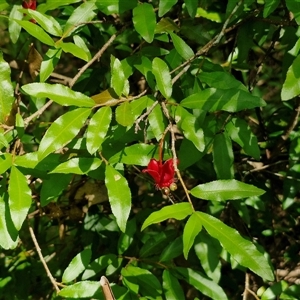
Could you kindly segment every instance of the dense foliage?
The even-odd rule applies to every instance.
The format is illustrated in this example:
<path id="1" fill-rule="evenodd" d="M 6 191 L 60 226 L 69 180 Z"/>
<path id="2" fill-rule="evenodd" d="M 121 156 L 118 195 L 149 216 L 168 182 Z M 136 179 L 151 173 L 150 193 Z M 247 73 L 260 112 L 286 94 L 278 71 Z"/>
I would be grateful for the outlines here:
<path id="1" fill-rule="evenodd" d="M 149 1 L 119 0 L 5 1 L 0 2 L 0 231 L 0 299 L 105 299 L 99 284 L 102 275 L 108 278 L 116 299 L 263 299 L 299 299 L 299 235 L 300 139 L 298 122 L 300 110 L 299 2 L 294 0 L 233 0 L 229 1 L 187 0 L 155 0 Z"/>

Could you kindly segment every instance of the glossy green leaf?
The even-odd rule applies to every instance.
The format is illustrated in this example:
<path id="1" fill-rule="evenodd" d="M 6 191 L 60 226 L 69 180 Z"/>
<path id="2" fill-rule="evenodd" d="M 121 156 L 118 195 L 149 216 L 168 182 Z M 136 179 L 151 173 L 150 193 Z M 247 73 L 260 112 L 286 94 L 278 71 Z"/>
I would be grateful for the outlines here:
<path id="1" fill-rule="evenodd" d="M 99 257 L 90 263 L 86 268 L 82 276 L 82 280 L 85 280 L 94 276 L 99 273 L 110 265 L 116 265 L 117 263 L 117 256 L 114 254 L 107 254 Z"/>
<path id="2" fill-rule="evenodd" d="M 94 1 L 88 1 L 83 3 L 74 10 L 72 14 L 67 21 L 64 28 L 63 36 L 65 37 L 70 36 L 73 32 L 79 28 L 79 26 L 83 26 L 82 22 L 83 23 L 91 21 L 96 15 L 94 11 L 96 8 Z"/>
<path id="3" fill-rule="evenodd" d="M 95 298 L 100 300 L 104 300 L 105 299 L 102 292 L 99 281 L 81 281 L 71 285 L 67 286 L 62 289 L 59 293 L 59 296 L 67 298 L 77 299 L 88 298 Z"/>
<path id="4" fill-rule="evenodd" d="M 162 299 L 160 295 L 162 294 L 162 288 L 160 283 L 156 277 L 149 271 L 148 270 L 133 266 L 130 263 L 127 267 L 122 269 L 121 273 L 129 282 L 132 281 L 138 284 L 139 288 L 139 293 L 143 296 L 151 297 L 158 300 Z"/>
<path id="5" fill-rule="evenodd" d="M 9 209 L 7 202 L 4 198 L 5 198 L 5 194 L 3 190 L 1 190 L 0 197 L 0 236 L 1 234 L 0 245 L 1 247 L 7 250 L 16 248 L 18 244 L 18 233 L 15 228 L 10 216 Z"/>
<path id="6" fill-rule="evenodd" d="M 151 129 L 157 141 L 160 141 L 167 125 L 166 124 L 166 123 L 162 109 L 160 105 L 156 105 L 152 112 L 149 114 L 148 118 L 150 126 Z"/>
<path id="7" fill-rule="evenodd" d="M 90 154 L 94 154 L 99 148 L 100 150 L 101 145 L 104 140 L 106 135 L 109 128 L 112 117 L 112 112 L 111 107 L 107 106 L 99 109 L 92 117 L 89 122 L 86 135 L 86 142 L 87 150 L 88 150 Z"/>
<path id="8" fill-rule="evenodd" d="M 185 299 L 185 295 L 183 290 L 177 278 L 174 276 L 172 274 L 169 270 L 165 270 L 164 269 L 162 279 L 163 277 L 163 287 L 164 293 L 166 300 L 183 299 Z"/>
<path id="9" fill-rule="evenodd" d="M 184 0 L 185 5 L 189 14 L 192 18 L 194 18 L 196 14 L 198 6 L 198 0 Z"/>
<path id="10" fill-rule="evenodd" d="M 157 147 L 153 145 L 143 144 L 135 144 L 125 148 L 110 158 L 109 161 L 112 164 L 118 163 L 120 162 L 126 164 L 138 165 L 143 166 L 147 166 L 149 162 L 149 161 L 153 156 L 157 149 Z"/>
<path id="11" fill-rule="evenodd" d="M 155 33 L 160 33 L 175 32 L 179 31 L 179 28 L 177 24 L 171 19 L 167 17 L 168 18 L 161 18 L 159 22 L 158 22 L 156 26 Z M 178 52 L 177 52 L 174 50 L 177 54 L 178 55 L 179 55 Z"/>
<path id="12" fill-rule="evenodd" d="M 121 14 L 126 11 L 129 10 L 133 9 L 137 4 L 139 2 L 136 0 L 129 0 L 131 1 L 125 0 L 105 0 L 107 1 L 100 0 L 96 0 L 96 4 L 100 11 L 101 11 L 107 15 L 117 14 Z"/>
<path id="13" fill-rule="evenodd" d="M 266 18 L 277 8 L 280 3 L 280 0 L 265 0 L 264 4 L 263 17 Z"/>
<path id="14" fill-rule="evenodd" d="M 212 112 L 215 111 L 222 110 L 230 112 L 237 112 L 241 110 L 264 106 L 266 105 L 265 101 L 258 97 L 254 96 L 248 92 L 238 89 L 227 89 L 225 90 L 213 88 L 209 88 L 204 90 L 197 93 L 193 94 L 182 100 L 180 104 L 184 107 L 194 109 L 201 109 Z"/>
<path id="15" fill-rule="evenodd" d="M 299 83 L 300 77 L 300 55 L 296 57 L 296 58 L 288 69 L 285 81 L 283 85 L 281 93 L 281 97 L 283 101 L 292 99 L 293 98 L 299 95 L 300 95 L 300 87 Z"/>
<path id="16" fill-rule="evenodd" d="M 67 160 L 68 161 L 62 163 L 52 170 L 50 173 L 59 173 L 68 174 L 72 173 L 73 174 L 77 174 L 81 175 L 86 174 L 91 171 L 96 169 L 101 165 L 102 161 L 98 158 L 75 157 L 74 157 Z"/>
<path id="17" fill-rule="evenodd" d="M 123 233 L 121 233 L 118 242 L 118 252 L 119 254 L 123 254 L 130 246 L 134 240 L 134 236 L 137 231 L 136 219 L 134 218 L 127 222 L 126 231 Z"/>
<path id="18" fill-rule="evenodd" d="M 124 102 L 116 108 L 116 121 L 121 125 L 126 127 L 127 126 L 132 126 L 135 120 L 132 112 L 131 107 L 128 101 L 126 101 Z"/>
<path id="19" fill-rule="evenodd" d="M 31 190 L 27 182 L 27 178 L 14 166 L 12 166 L 11 169 L 9 184 L 8 188 L 9 200 L 9 206 L 11 217 L 16 229 L 20 230 L 24 221 L 26 217 L 32 202 L 31 197 Z"/>
<path id="20" fill-rule="evenodd" d="M 259 196 L 265 193 L 265 191 L 254 186 L 234 179 L 230 180 L 220 180 L 214 181 L 207 183 L 198 185 L 191 190 L 190 191 L 193 196 L 206 200 L 217 201 L 235 200 L 255 196 Z"/>
<path id="21" fill-rule="evenodd" d="M 218 180 L 219 179 L 232 179 L 234 176 L 234 167 L 233 165 L 234 161 L 234 157 L 231 140 L 230 139 L 226 133 L 226 132 L 222 133 L 219 133 L 215 136 L 213 144 L 213 160 L 214 168 L 216 172 Z"/>
<path id="22" fill-rule="evenodd" d="M 282 280 L 280 281 L 275 283 L 264 292 L 260 299 L 263 300 L 274 300 L 277 298 L 281 299 L 283 298 L 279 297 L 282 292 L 287 289 L 289 285 L 286 281 Z"/>
<path id="23" fill-rule="evenodd" d="M 202 8 L 203 7 L 199 7 L 197 8 L 196 17 L 199 18 L 205 18 L 211 21 L 219 23 L 222 23 L 222 14 L 217 12 L 212 11 L 208 11 Z"/>
<path id="24" fill-rule="evenodd" d="M 250 127 L 247 122 L 242 119 L 238 118 L 234 118 L 229 122 L 228 122 L 226 126 L 226 130 L 228 134 L 233 141 L 237 143 L 241 146 L 245 153 L 251 156 L 257 160 L 259 160 L 260 156 L 260 150 L 258 144 L 257 138 L 252 132 Z"/>
<path id="25" fill-rule="evenodd" d="M 84 50 L 75 44 L 70 42 L 66 43 L 62 42 L 57 45 L 66 53 L 70 53 L 76 57 L 77 57 L 87 62 L 89 59 L 88 53 Z"/>
<path id="26" fill-rule="evenodd" d="M 111 166 L 107 164 L 105 174 L 105 182 L 108 192 L 108 196 L 113 215 L 115 216 L 117 224 L 122 232 L 125 232 L 126 228 L 127 219 L 128 219 L 131 208 L 131 192 L 129 188 L 128 183 L 124 176 Z"/>
<path id="27" fill-rule="evenodd" d="M 62 51 L 61 49 L 49 49 L 46 54 L 46 59 L 43 60 L 41 64 L 40 71 L 40 82 L 45 82 L 49 77 L 54 70 L 60 58 Z"/>
<path id="28" fill-rule="evenodd" d="M 148 106 L 148 102 L 153 103 L 152 97 L 144 96 L 136 100 L 130 102 L 130 104 L 131 110 L 135 121 L 137 119 Z"/>
<path id="29" fill-rule="evenodd" d="M 176 4 L 178 0 L 160 0 L 159 3 L 159 5 L 158 16 L 161 17 L 169 11 L 170 11 L 172 7 Z"/>
<path id="30" fill-rule="evenodd" d="M 4 53 L 0 52 L 0 124 L 5 122 L 12 108 L 12 105 L 15 99 L 14 98 L 14 89 L 10 77 L 11 73 L 9 64 L 3 59 L 3 54 Z"/>
<path id="31" fill-rule="evenodd" d="M 54 42 L 52 38 L 40 27 L 36 24 L 33 23 L 29 21 L 21 20 L 14 19 L 15 23 L 16 22 L 23 28 L 31 35 L 43 43 L 50 46 L 54 46 Z"/>
<path id="32" fill-rule="evenodd" d="M 201 152 L 203 152 L 205 148 L 205 144 L 204 135 L 203 129 L 198 126 L 196 118 L 193 115 L 189 114 L 183 118 L 183 120 L 181 124 L 181 128 L 183 131 L 184 136 L 193 143 L 196 148 Z"/>
<path id="33" fill-rule="evenodd" d="M 73 38 L 75 45 L 77 46 L 85 52 L 87 57 L 87 61 L 88 61 L 92 58 L 91 55 L 90 51 L 87 45 L 86 44 L 86 43 L 82 37 L 78 35 L 74 35 Z"/>
<path id="34" fill-rule="evenodd" d="M 3 148 L 8 148 L 9 146 L 8 142 L 4 134 L 0 132 L 0 146 L 1 148 L 5 147 Z M 1 171 L 0 173 L 1 175 Z"/>
<path id="35" fill-rule="evenodd" d="M 5 154 L 0 154 L 0 174 L 2 174 L 8 170 L 12 165 L 12 155 L 9 153 L 3 153 Z"/>
<path id="36" fill-rule="evenodd" d="M 9 25 L 8 30 L 9 32 L 9 36 L 12 42 L 15 44 L 19 38 L 22 27 L 14 20 L 22 20 L 23 16 L 23 13 L 19 10 L 23 7 L 20 5 L 13 5 L 9 17 Z"/>
<path id="37" fill-rule="evenodd" d="M 65 270 L 62 276 L 62 282 L 67 283 L 72 281 L 78 277 L 85 269 L 88 265 L 90 261 L 92 253 L 91 249 L 85 249 L 74 257 L 68 266 Z"/>
<path id="38" fill-rule="evenodd" d="M 135 30 L 143 37 L 143 39 L 150 43 L 153 41 L 155 31 L 156 21 L 156 16 L 152 5 L 147 3 L 142 3 L 134 8 L 133 11 L 133 22 Z"/>
<path id="39" fill-rule="evenodd" d="M 182 255 L 183 249 L 183 240 L 181 235 L 174 240 L 166 247 L 165 247 L 160 256 L 159 260 L 160 262 L 169 261 L 181 255 Z"/>
<path id="40" fill-rule="evenodd" d="M 178 267 L 174 269 L 181 275 L 181 278 L 197 289 L 203 294 L 211 298 L 212 299 L 219 299 L 226 300 L 228 299 L 225 293 L 221 287 L 215 282 L 205 276 L 202 272 L 193 270 L 189 268 L 182 268 Z"/>
<path id="41" fill-rule="evenodd" d="M 59 36 L 58 37 L 62 36 L 62 34 L 63 32 L 61 27 L 57 20 L 51 16 L 47 15 L 35 10 L 29 9 L 27 9 L 26 12 L 32 19 L 36 20 L 37 23 L 47 32 L 55 36 Z"/>
<path id="42" fill-rule="evenodd" d="M 78 133 L 86 121 L 90 113 L 90 108 L 78 108 L 64 114 L 55 120 L 48 129 L 42 139 L 38 150 L 38 154 L 39 160 L 41 160 L 51 153 L 63 147 L 71 141 Z"/>
<path id="43" fill-rule="evenodd" d="M 22 90 L 27 94 L 33 97 L 47 97 L 61 105 L 69 106 L 86 107 L 92 107 L 96 104 L 91 98 L 79 92 L 72 91 L 71 89 L 63 85 L 59 84 L 37 83 L 30 83 L 22 86 Z"/>
<path id="44" fill-rule="evenodd" d="M 196 237 L 202 229 L 202 225 L 197 216 L 197 212 L 194 212 L 189 218 L 186 224 L 185 225 L 183 233 L 183 253 L 186 260 L 188 259 L 188 254 L 190 250 L 194 243 Z"/>
<path id="45" fill-rule="evenodd" d="M 128 94 L 129 91 L 127 91 L 128 82 L 126 78 L 123 70 L 122 65 L 119 59 L 118 59 L 113 56 L 111 56 L 111 86 L 119 97 L 120 96 L 123 94 Z"/>
<path id="46" fill-rule="evenodd" d="M 151 213 L 148 217 L 144 222 L 142 226 L 141 230 L 145 230 L 144 229 L 152 224 L 161 222 L 171 218 L 173 218 L 177 220 L 181 220 L 192 214 L 193 212 L 191 205 L 188 203 L 177 203 L 177 204 L 166 206 L 161 209 L 158 211 Z"/>
<path id="47" fill-rule="evenodd" d="M 195 241 L 194 247 L 195 253 L 199 259 L 202 267 L 208 277 L 212 279 L 216 282 L 219 282 L 221 275 L 221 268 L 222 266 L 220 258 L 222 248 L 219 242 L 215 239 L 206 233 L 205 231 L 200 232 Z"/>
<path id="48" fill-rule="evenodd" d="M 150 59 L 145 56 L 141 56 L 139 60 L 134 63 L 134 67 L 138 70 L 144 75 L 147 82 L 152 89 L 155 89 L 155 80 L 154 76 L 152 72 L 152 63 Z"/>
<path id="49" fill-rule="evenodd" d="M 41 187 L 40 196 L 40 202 L 42 207 L 46 206 L 48 204 L 52 201 L 58 198 L 61 194 L 67 187 L 71 180 L 73 175 L 69 173 L 70 174 L 61 174 L 59 177 L 59 181 L 58 179 L 58 175 L 54 174 L 49 175 L 47 179 L 43 180 L 42 189 Z"/>
<path id="50" fill-rule="evenodd" d="M 194 55 L 194 53 L 192 49 L 190 47 L 184 40 L 174 33 L 170 32 L 170 35 L 172 39 L 174 46 L 176 50 L 183 59 L 187 60 L 191 59 Z"/>
<path id="51" fill-rule="evenodd" d="M 274 280 L 274 276 L 271 265 L 269 264 L 268 260 L 261 251 L 259 251 L 253 243 L 248 240 L 244 239 L 236 230 L 226 225 L 222 222 L 216 218 L 210 215 L 206 214 L 202 212 L 197 212 L 197 216 L 199 217 L 199 220 L 211 236 L 219 240 L 219 241 L 227 252 L 229 252 L 234 260 L 235 260 L 241 265 L 248 268 L 261 277 L 266 280 L 272 281 Z"/>
<path id="52" fill-rule="evenodd" d="M 168 99 L 171 97 L 172 93 L 172 84 L 171 77 L 168 66 L 167 65 L 163 60 L 157 57 L 155 57 L 152 64 L 153 72 L 153 73 L 155 77 L 158 88 L 158 89 L 165 98 Z"/>

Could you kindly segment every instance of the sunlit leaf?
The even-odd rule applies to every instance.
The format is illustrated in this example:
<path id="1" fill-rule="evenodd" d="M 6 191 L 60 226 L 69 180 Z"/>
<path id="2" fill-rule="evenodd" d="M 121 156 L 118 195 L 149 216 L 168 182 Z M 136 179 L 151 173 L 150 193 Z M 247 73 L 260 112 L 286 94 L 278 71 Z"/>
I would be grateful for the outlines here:
<path id="1" fill-rule="evenodd" d="M 193 51 L 190 47 L 184 40 L 174 33 L 170 32 L 170 35 L 172 39 L 174 46 L 177 52 L 186 60 L 188 60 L 194 56 L 194 52 Z"/>
<path id="2" fill-rule="evenodd" d="M 216 201 L 235 200 L 253 196 L 257 196 L 261 195 L 265 193 L 265 191 L 254 186 L 234 179 L 230 180 L 220 180 L 214 181 L 207 183 L 198 185 L 190 190 L 191 194 L 196 197 L 207 200 Z"/>
<path id="3" fill-rule="evenodd" d="M 152 224 L 161 222 L 171 218 L 173 218 L 177 220 L 181 220 L 192 214 L 193 211 L 191 205 L 188 203 L 179 203 L 172 205 L 163 207 L 163 208 L 158 211 L 151 213 L 148 217 L 144 222 L 142 226 L 141 230 L 145 230 L 144 229 Z"/>
<path id="4" fill-rule="evenodd" d="M 125 126 L 129 126 L 133 125 L 134 121 L 134 117 L 132 112 L 130 104 L 129 105 L 128 101 L 125 101 L 125 102 L 118 106 L 116 110 L 116 121 L 121 125 L 127 127 Z"/>
<path id="5" fill-rule="evenodd" d="M 116 220 L 119 227 L 122 232 L 125 232 L 126 228 L 127 219 L 128 219 L 131 208 L 131 192 L 128 186 L 128 183 L 124 176 L 111 166 L 107 164 L 105 174 L 105 183 L 108 191 L 108 195 L 111 208 Z"/>
<path id="6" fill-rule="evenodd" d="M 8 29 L 10 38 L 11 40 L 14 44 L 16 43 L 18 39 L 22 28 L 15 20 L 22 20 L 23 16 L 23 13 L 19 10 L 23 7 L 20 5 L 13 5 L 9 17 L 9 25 Z"/>
<path id="7" fill-rule="evenodd" d="M 3 153 L 5 154 L 0 154 L 0 174 L 2 174 L 8 170 L 12 165 L 12 155 L 9 153 Z"/>
<path id="8" fill-rule="evenodd" d="M 159 17 L 161 17 L 169 11 L 170 11 L 172 7 L 176 4 L 178 0 L 160 0 L 159 3 L 159 9 L 158 13 Z"/>
<path id="9" fill-rule="evenodd" d="M 177 278 L 174 276 L 172 274 L 169 270 L 164 270 L 163 273 L 163 288 L 166 299 L 166 300 L 183 299 L 185 298 L 184 292 Z"/>
<path id="10" fill-rule="evenodd" d="M 103 295 L 102 291 L 100 287 L 99 280 L 97 281 L 81 281 L 76 283 L 72 285 L 67 286 L 60 290 L 59 295 L 59 296 L 63 297 L 76 299 L 89 298 L 94 298 L 98 299 L 103 300 L 105 299 Z"/>

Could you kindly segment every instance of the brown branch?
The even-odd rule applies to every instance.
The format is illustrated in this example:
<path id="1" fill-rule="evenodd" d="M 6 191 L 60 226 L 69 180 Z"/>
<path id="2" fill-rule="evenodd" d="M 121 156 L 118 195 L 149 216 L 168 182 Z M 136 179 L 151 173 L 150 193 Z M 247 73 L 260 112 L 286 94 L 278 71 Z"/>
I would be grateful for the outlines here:
<path id="1" fill-rule="evenodd" d="M 58 294 L 60 291 L 60 290 L 57 283 L 51 273 L 43 256 L 35 235 L 33 230 L 31 226 L 29 224 L 29 231 L 34 244 L 40 259 L 46 271 L 46 273 L 55 289 Z"/>
<path id="2" fill-rule="evenodd" d="M 24 119 L 24 123 L 26 124 L 26 127 L 30 122 L 31 121 L 36 117 L 39 117 L 48 107 L 52 105 L 53 101 L 51 100 L 48 101 L 48 102 L 33 114 L 28 117 Z"/>
<path id="3" fill-rule="evenodd" d="M 115 34 L 113 34 L 110 38 L 103 46 L 94 56 L 91 60 L 84 65 L 74 77 L 69 84 L 70 88 L 74 87 L 73 86 L 83 73 L 96 61 L 100 59 L 103 54 L 107 49 L 113 42 L 117 36 L 119 34 L 117 33 Z"/>
<path id="4" fill-rule="evenodd" d="M 100 284 L 105 298 L 105 300 L 116 300 L 116 299 L 113 293 L 108 280 L 105 276 L 102 276 L 100 280 Z"/>

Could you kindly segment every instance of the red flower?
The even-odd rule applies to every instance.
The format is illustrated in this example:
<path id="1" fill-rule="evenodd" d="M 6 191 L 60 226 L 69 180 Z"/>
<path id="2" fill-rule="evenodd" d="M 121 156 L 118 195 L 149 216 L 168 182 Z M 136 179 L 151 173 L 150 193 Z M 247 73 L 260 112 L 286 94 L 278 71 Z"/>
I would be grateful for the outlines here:
<path id="1" fill-rule="evenodd" d="M 156 187 L 161 189 L 166 187 L 169 188 L 171 184 L 175 183 L 174 175 L 175 177 L 175 172 L 173 164 L 173 159 L 171 158 L 164 162 L 163 164 L 155 159 L 151 159 L 146 169 L 143 170 L 144 173 L 147 173 L 154 179 Z M 178 165 L 178 161 L 177 159 L 177 163 Z"/>
<path id="2" fill-rule="evenodd" d="M 25 1 L 26 0 L 22 1 L 22 7 L 26 9 L 29 9 L 36 10 L 36 5 L 37 7 L 36 0 L 29 0 Z"/>

